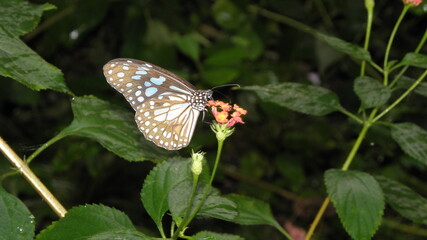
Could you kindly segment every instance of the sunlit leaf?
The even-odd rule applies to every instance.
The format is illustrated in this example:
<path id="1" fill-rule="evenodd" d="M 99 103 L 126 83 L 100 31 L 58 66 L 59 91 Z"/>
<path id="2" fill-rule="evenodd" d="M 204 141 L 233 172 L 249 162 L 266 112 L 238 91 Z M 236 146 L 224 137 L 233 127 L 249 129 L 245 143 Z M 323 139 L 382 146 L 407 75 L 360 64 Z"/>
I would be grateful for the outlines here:
<path id="1" fill-rule="evenodd" d="M 382 191 L 377 181 L 367 173 L 355 171 L 345 171 L 332 169 L 325 172 L 325 180 L 327 191 L 344 227 L 352 238 L 362 240 L 367 239 L 371 239 L 374 234 L 380 225 L 385 205 L 384 198 Z"/>
<path id="2" fill-rule="evenodd" d="M 40 56 L 31 49 L 16 36 L 14 36 L 0 27 L 0 75 L 11 78 L 32 89 L 37 91 L 42 90 L 49 89 L 65 93 L 69 93 L 70 91 L 65 84 L 62 72 L 57 68 L 44 61 Z"/>
<path id="3" fill-rule="evenodd" d="M 200 203 L 206 190 L 207 184 L 199 184 L 197 191 L 192 204 L 190 202 L 190 198 L 192 191 L 193 183 L 191 177 L 186 180 L 181 182 L 171 189 L 168 200 L 171 212 L 174 219 L 182 218 L 188 210 L 189 207 L 191 207 L 190 215 L 195 212 L 197 207 Z M 224 197 L 220 196 L 218 190 L 211 188 L 210 192 L 207 195 L 198 213 L 196 214 L 211 217 L 224 220 L 231 221 L 238 215 L 236 204 L 232 201 Z"/>
<path id="4" fill-rule="evenodd" d="M 72 101 L 72 109 L 74 114 L 74 118 L 71 124 L 60 132 L 59 136 L 75 135 L 90 138 L 100 143 L 102 146 L 123 158 L 129 161 L 138 161 L 149 160 L 158 161 L 167 159 L 173 153 L 169 151 L 160 148 L 144 138 L 137 128 L 134 119 L 134 112 L 130 109 L 123 109 L 104 101 L 91 96 L 77 97 Z"/>
<path id="5" fill-rule="evenodd" d="M 110 208 L 103 205 L 87 205 L 71 208 L 65 216 L 44 230 L 37 236 L 36 240 L 59 240 L 57 239 L 65 240 L 88 239 L 102 233 L 117 230 L 123 230 L 136 231 L 136 230 L 129 218 L 124 213 L 113 208 Z"/>
<path id="6" fill-rule="evenodd" d="M 192 236 L 192 239 L 195 240 L 244 240 L 244 238 L 240 237 L 240 236 L 228 234 L 212 232 L 210 231 L 202 231 Z"/>
<path id="7" fill-rule="evenodd" d="M 34 217 L 30 212 L 23 202 L 16 197 L 8 193 L 0 186 L 0 240 L 32 240 L 34 237 L 35 226 Z"/>
<path id="8" fill-rule="evenodd" d="M 416 159 L 425 165 L 427 165 L 427 131 L 426 131 L 417 125 L 413 123 L 400 123 L 398 124 L 393 124 L 391 127 L 391 134 L 393 138 L 399 145 L 405 153 L 412 157 Z"/>
<path id="9" fill-rule="evenodd" d="M 262 100 L 266 101 L 273 102 L 289 109 L 307 114 L 321 116 L 342 109 L 336 94 L 327 89 L 318 86 L 314 86 L 297 83 L 288 83 L 273 84 L 262 86 L 252 86 L 242 87 L 242 89 L 255 91 L 259 95 Z"/>
<path id="10" fill-rule="evenodd" d="M 377 80 L 370 77 L 363 76 L 355 79 L 354 85 L 354 90 L 357 95 L 362 103 L 362 108 L 369 108 L 381 106 L 387 102 L 391 95 L 391 90 L 387 87 L 382 84 Z"/>
<path id="11" fill-rule="evenodd" d="M 191 160 L 173 159 L 158 165 L 151 170 L 144 182 L 144 185 L 141 192 L 141 199 L 147 212 L 154 221 L 159 229 L 162 229 L 162 220 L 163 216 L 169 208 L 168 201 L 168 196 L 169 192 L 173 187 L 191 176 L 190 169 Z"/>
<path id="12" fill-rule="evenodd" d="M 150 237 L 147 236 L 140 232 L 133 230 L 125 229 L 127 230 L 114 230 L 97 234 L 91 237 L 87 238 L 87 240 L 117 240 L 121 239 L 126 240 L 158 240 L 158 238 Z"/>
<path id="13" fill-rule="evenodd" d="M 421 196 L 417 193 L 411 189 L 404 185 L 398 182 L 382 176 L 375 177 L 383 190 L 386 202 L 396 211 L 404 217 L 409 219 L 415 222 L 420 223 L 427 225 L 427 199 Z"/>

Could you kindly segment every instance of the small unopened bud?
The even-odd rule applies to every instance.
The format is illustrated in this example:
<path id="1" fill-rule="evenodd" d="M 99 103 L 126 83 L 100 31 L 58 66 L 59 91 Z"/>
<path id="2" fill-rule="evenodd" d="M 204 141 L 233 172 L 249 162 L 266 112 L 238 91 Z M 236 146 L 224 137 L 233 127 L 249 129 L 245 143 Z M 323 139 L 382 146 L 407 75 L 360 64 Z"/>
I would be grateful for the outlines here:
<path id="1" fill-rule="evenodd" d="M 198 176 L 199 175 L 200 175 L 203 169 L 203 164 L 204 154 L 206 153 L 202 152 L 193 153 L 195 152 L 192 153 L 192 158 L 193 162 L 192 163 L 191 170 L 193 173 L 194 174 Z"/>
<path id="2" fill-rule="evenodd" d="M 370 11 L 373 10 L 375 4 L 374 0 L 365 0 L 365 5 L 366 9 Z"/>

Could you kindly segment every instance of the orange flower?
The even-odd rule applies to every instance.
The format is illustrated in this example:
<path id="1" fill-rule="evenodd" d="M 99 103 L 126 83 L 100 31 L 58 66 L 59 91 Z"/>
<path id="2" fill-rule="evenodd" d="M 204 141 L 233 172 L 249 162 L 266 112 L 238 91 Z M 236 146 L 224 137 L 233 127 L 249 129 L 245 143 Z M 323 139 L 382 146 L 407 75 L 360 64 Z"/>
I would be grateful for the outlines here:
<path id="1" fill-rule="evenodd" d="M 228 123 L 228 114 L 229 116 L 228 112 L 224 111 L 222 111 L 218 113 L 215 117 L 216 121 L 221 124 Z"/>
<path id="2" fill-rule="evenodd" d="M 247 110 L 244 109 L 235 104 L 234 106 L 230 105 L 229 103 L 225 103 L 221 101 L 215 101 L 212 100 L 208 101 L 207 106 L 211 107 L 211 110 L 215 118 L 215 121 L 220 124 L 226 124 L 227 127 L 231 127 L 235 125 L 236 123 L 240 123 L 244 124 L 245 123 L 242 119 L 241 116 L 247 114 Z"/>
<path id="3" fill-rule="evenodd" d="M 403 3 L 407 5 L 413 6 L 415 7 L 421 4 L 422 2 L 422 0 L 403 0 Z"/>

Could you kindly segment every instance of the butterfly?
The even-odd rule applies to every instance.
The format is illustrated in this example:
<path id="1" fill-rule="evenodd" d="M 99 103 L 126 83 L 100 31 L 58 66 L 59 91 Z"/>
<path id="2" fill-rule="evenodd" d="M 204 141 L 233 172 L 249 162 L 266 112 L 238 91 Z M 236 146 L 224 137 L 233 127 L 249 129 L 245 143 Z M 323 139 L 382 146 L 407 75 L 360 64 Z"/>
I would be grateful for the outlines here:
<path id="1" fill-rule="evenodd" d="M 213 90 L 198 90 L 191 84 L 182 78 L 162 68 L 150 63 L 138 60 L 126 58 L 118 58 L 110 61 L 104 65 L 103 70 L 104 75 L 107 81 L 112 87 L 123 95 L 135 111 L 135 120 L 139 129 L 144 135 L 146 139 L 167 150 L 177 150 L 187 146 L 190 142 L 196 126 L 196 122 L 201 111 L 204 110 L 207 102 L 212 99 Z"/>

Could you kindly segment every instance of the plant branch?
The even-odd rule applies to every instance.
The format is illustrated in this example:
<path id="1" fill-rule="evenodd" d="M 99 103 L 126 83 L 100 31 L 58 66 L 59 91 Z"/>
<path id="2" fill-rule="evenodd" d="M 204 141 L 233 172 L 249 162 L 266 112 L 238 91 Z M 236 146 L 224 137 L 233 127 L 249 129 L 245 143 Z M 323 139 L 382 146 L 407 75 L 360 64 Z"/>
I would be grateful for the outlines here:
<path id="1" fill-rule="evenodd" d="M 409 3 L 408 5 L 404 5 L 404 7 L 393 29 L 391 34 L 386 48 L 383 66 L 384 70 L 384 85 L 387 86 L 388 84 L 388 72 L 389 74 L 388 65 L 388 61 L 391 48 L 392 44 L 398 29 L 406 13 L 410 7 Z"/>
<path id="2" fill-rule="evenodd" d="M 390 85 L 390 87 L 393 87 L 396 83 L 403 75 L 409 67 L 409 65 L 407 65 L 402 68 L 402 69 L 396 76 L 393 80 Z M 419 53 L 420 49 L 421 50 L 425 43 L 427 39 L 427 28 L 423 35 L 421 40 L 415 50 L 414 53 Z"/>
<path id="3" fill-rule="evenodd" d="M 417 87 L 419 83 L 421 83 L 423 79 L 427 76 L 427 69 L 411 86 L 410 88 L 409 88 L 397 99 L 389 106 L 378 115 L 372 120 L 373 123 L 380 119 L 382 117 L 386 114 L 402 101 L 405 97 Z"/>
<path id="4" fill-rule="evenodd" d="M 0 149 L 13 166 L 15 166 L 24 177 L 33 187 L 38 193 L 48 204 L 60 218 L 64 217 L 67 212 L 66 210 L 60 203 L 46 187 L 38 178 L 32 171 L 28 166 L 10 147 L 0 136 Z"/>

